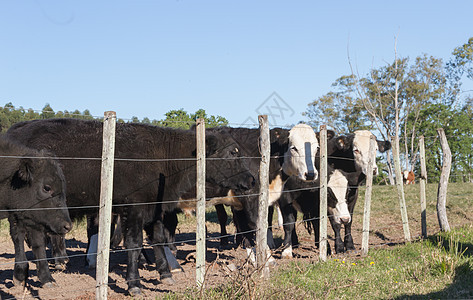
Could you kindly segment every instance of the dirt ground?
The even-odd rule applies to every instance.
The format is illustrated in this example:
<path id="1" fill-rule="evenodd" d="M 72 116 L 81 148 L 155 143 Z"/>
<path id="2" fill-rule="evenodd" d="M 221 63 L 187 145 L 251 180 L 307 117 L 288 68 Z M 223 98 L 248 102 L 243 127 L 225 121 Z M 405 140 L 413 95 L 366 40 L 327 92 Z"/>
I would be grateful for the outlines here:
<path id="1" fill-rule="evenodd" d="M 68 237 L 67 244 L 67 251 L 70 261 L 66 270 L 62 271 L 53 271 L 52 275 L 57 282 L 57 286 L 50 288 L 41 288 L 37 277 L 35 263 L 30 263 L 30 276 L 27 282 L 26 291 L 14 286 L 12 281 L 14 256 L 12 243 L 7 234 L 0 237 L 0 294 L 3 299 L 30 299 L 34 298 L 45 299 L 95 299 L 95 270 L 87 269 L 84 265 L 84 256 L 87 240 L 85 231 L 75 230 L 73 237 Z M 195 287 L 195 243 L 186 241 L 193 240 L 195 235 L 190 224 L 179 225 L 178 229 L 177 240 L 183 242 L 178 245 L 177 259 L 182 267 L 183 272 L 172 274 L 177 284 L 171 285 L 166 285 L 159 282 L 158 275 L 153 266 L 143 265 L 139 268 L 142 279 L 142 298 L 148 299 L 161 298 L 165 293 L 184 292 L 188 289 Z M 210 239 L 207 243 L 207 264 L 206 287 L 215 287 L 234 278 L 236 270 L 244 266 L 246 262 L 246 250 L 240 248 L 234 249 L 220 249 L 218 239 L 218 225 L 208 221 L 207 226 Z M 403 231 L 400 219 L 372 216 L 370 239 L 370 249 L 382 247 L 389 247 L 403 242 Z M 126 252 L 113 252 L 111 256 L 109 282 L 109 299 L 129 299 L 125 280 L 126 262 Z M 308 234 L 302 222 L 296 225 L 300 246 L 294 250 L 294 260 L 304 260 L 317 261 L 318 251 L 314 246 L 313 237 Z M 340 254 L 335 257 L 357 256 L 361 247 L 362 215 L 360 214 L 354 218 L 353 237 L 357 251 L 349 254 Z M 411 236 L 416 237 L 420 232 L 419 218 L 410 218 Z M 273 252 L 277 263 L 276 268 L 289 262 L 289 259 L 281 259 L 281 250 Z M 281 244 L 283 231 L 275 227 L 274 232 L 276 244 Z M 329 242 L 333 250 L 332 230 L 329 225 Z M 439 230 L 434 225 L 428 229 L 431 234 Z M 232 234 L 235 227 L 231 224 L 226 229 Z M 466 223 L 471 223 L 471 217 L 463 218 Z M 27 254 L 29 259 L 34 259 L 30 250 Z M 146 252 L 153 256 L 152 251 L 149 247 Z M 430 215 L 434 221 L 435 215 Z"/>

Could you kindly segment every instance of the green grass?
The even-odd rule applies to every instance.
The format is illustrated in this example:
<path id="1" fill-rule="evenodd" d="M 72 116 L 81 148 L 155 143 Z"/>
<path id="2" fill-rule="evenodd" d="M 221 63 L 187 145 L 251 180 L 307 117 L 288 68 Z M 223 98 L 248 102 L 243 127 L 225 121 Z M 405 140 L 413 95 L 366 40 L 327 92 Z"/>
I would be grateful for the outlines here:
<path id="1" fill-rule="evenodd" d="M 255 276 L 248 278 L 238 278 L 219 287 L 205 290 L 201 293 L 195 289 L 180 293 L 166 295 L 164 299 L 194 299 L 198 298 L 213 299 L 394 299 L 414 298 L 419 299 L 473 299 L 473 224 L 449 232 L 433 236 L 428 239 L 386 249 L 372 250 L 367 257 L 332 258 L 325 262 L 310 261 L 286 263 L 273 273 L 269 282 L 262 281 Z"/>
<path id="2" fill-rule="evenodd" d="M 404 298 L 473 298 L 473 227 L 472 225 L 447 233 L 443 233 L 426 240 L 395 247 L 391 249 L 372 250 L 366 258 L 332 259 L 324 263 L 292 264 L 280 270 L 273 278 L 271 288 L 276 288 L 291 293 L 290 298 L 307 297 L 320 299 L 325 298 L 356 299 L 360 298 L 377 299 Z"/>

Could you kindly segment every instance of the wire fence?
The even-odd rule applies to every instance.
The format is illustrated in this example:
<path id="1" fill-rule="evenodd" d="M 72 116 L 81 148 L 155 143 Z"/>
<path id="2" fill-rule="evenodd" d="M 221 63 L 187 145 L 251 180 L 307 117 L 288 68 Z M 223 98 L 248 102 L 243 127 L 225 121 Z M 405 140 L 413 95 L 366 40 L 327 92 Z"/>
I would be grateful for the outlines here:
<path id="1" fill-rule="evenodd" d="M 180 245 L 188 243 L 194 243 L 198 241 L 197 239 L 188 239 L 186 240 L 162 243 L 147 244 L 141 247 L 130 249 L 115 249 L 110 251 L 110 253 L 117 253 L 149 249 L 156 246 L 163 246 Z M 113 207 L 141 206 L 148 205 L 156 205 L 164 203 L 173 203 L 194 202 L 198 200 L 196 197 L 191 199 L 168 199 L 160 201 L 145 202 L 139 203 L 123 203 L 113 204 Z M 115 161 L 138 162 L 158 162 L 181 161 L 196 161 L 196 158 L 159 158 L 155 159 L 143 158 L 115 158 Z M 23 158 L 34 159 L 80 160 L 101 161 L 103 158 L 62 157 L 55 157 L 15 156 L 0 156 L 0 158 L 25 159 Z M 233 234 L 229 234 L 217 237 L 207 237 L 206 241 L 256 233 L 258 229 L 242 232 L 238 232 Z M 278 194 L 291 193 L 305 191 L 313 191 L 321 188 L 315 184 L 314 186 L 288 190 L 284 190 L 281 192 L 269 192 Z M 42 210 L 61 209 L 63 208 L 37 208 L 15 209 L 6 209 L 0 210 L 0 212 L 9 213 L 23 211 Z M 316 221 L 320 221 L 321 217 L 316 217 L 283 224 L 281 226 L 303 224 L 309 222 Z M 246 159 L 261 159 L 261 157 L 253 156 L 242 156 L 233 158 L 207 158 L 207 160 Z M 29 262 L 37 262 L 52 259 L 46 258 L 44 259 L 35 259 L 27 261 L 0 263 L 0 266 L 11 265 Z M 93 205 L 91 206 L 82 206 L 68 207 L 69 210 L 78 209 L 98 209 L 100 205 Z M 231 197 L 236 198 L 258 197 L 260 193 L 251 193 L 253 194 L 234 195 Z M 97 253 L 67 255 L 56 259 L 65 258 L 84 257 L 88 255 Z M 380 247 L 393 244 L 389 242 L 383 244 L 369 245 L 373 248 Z M 389 229 L 390 226 L 373 229 L 379 231 Z M 472 176 L 468 173 L 466 174 L 455 174 L 450 176 Z M 227 198 L 225 197 L 208 197 L 204 200 L 215 200 L 215 198 Z M 334 158 L 355 161 L 352 159 L 328 156 L 328 158 Z M 355 186 L 341 186 L 348 188 L 363 188 L 357 185 Z M 412 205 L 408 205 L 408 209 L 419 209 Z M 278 159 L 282 156 L 272 156 L 271 159 Z M 115 285 L 119 282 L 112 282 L 107 285 Z M 275 225 L 271 225 L 270 228 L 279 227 Z M 125 280 L 118 283 L 128 283 Z M 95 286 L 89 290 L 95 290 Z M 435 215 L 432 212 L 430 216 Z M 330 214 L 329 218 L 334 216 Z"/>

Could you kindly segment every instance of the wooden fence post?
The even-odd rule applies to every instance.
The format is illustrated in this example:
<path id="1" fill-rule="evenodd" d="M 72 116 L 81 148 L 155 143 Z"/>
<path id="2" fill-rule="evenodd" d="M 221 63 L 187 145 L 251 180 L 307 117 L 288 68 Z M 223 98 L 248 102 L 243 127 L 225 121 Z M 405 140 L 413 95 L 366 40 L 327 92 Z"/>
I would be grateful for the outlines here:
<path id="1" fill-rule="evenodd" d="M 260 115 L 258 117 L 260 133 L 260 147 L 261 151 L 260 174 L 259 181 L 260 187 L 260 191 L 258 211 L 257 229 L 256 236 L 256 256 L 257 268 L 260 269 L 264 278 L 269 278 L 269 268 L 266 263 L 268 259 L 267 254 L 267 248 L 268 212 L 269 186 L 269 174 L 270 152 L 270 135 L 267 115 Z"/>
<path id="2" fill-rule="evenodd" d="M 327 130 L 326 125 L 321 125 L 320 128 L 319 139 L 320 137 L 320 170 L 319 174 L 320 186 L 320 210 L 319 231 L 320 229 L 319 238 L 319 258 L 322 262 L 327 260 L 327 219 L 327 153 Z"/>
<path id="3" fill-rule="evenodd" d="M 205 162 L 206 157 L 205 132 L 205 119 L 199 118 L 196 122 L 196 136 L 197 158 L 196 197 L 197 197 L 196 212 L 197 225 L 196 232 L 196 280 L 197 286 L 202 288 L 204 287 L 205 273 L 206 247 L 205 215 L 205 203 L 206 199 L 205 188 L 205 179 L 206 175 Z"/>
<path id="4" fill-rule="evenodd" d="M 108 283 L 110 236 L 112 209 L 113 185 L 114 154 L 115 146 L 116 113 L 111 111 L 104 112 L 103 137 L 102 164 L 101 169 L 101 185 L 100 196 L 99 219 L 99 224 L 96 273 L 96 299 L 102 300 L 107 299 L 108 287 Z"/>
<path id="5" fill-rule="evenodd" d="M 427 234 L 426 213 L 426 191 L 427 175 L 426 166 L 425 153 L 425 149 L 424 136 L 420 136 L 419 139 L 420 164 L 421 169 L 420 178 L 420 187 L 421 221 L 422 234 L 423 238 L 427 238 Z"/>
<path id="6" fill-rule="evenodd" d="M 411 239 L 408 221 L 407 208 L 406 208 L 402 176 L 401 171 L 400 161 L 399 146 L 399 136 L 394 136 L 392 140 L 392 145 L 394 164 L 395 171 L 396 177 L 396 183 L 400 205 L 401 214 L 402 220 L 405 239 L 406 241 L 410 242 Z"/>
<path id="7" fill-rule="evenodd" d="M 442 161 L 442 169 L 439 184 L 437 198 L 437 212 L 440 229 L 442 231 L 450 231 L 450 227 L 448 221 L 446 211 L 446 203 L 448 182 L 451 168 L 451 164 L 452 158 L 451 153 L 445 133 L 442 127 L 437 130 L 439 136 L 443 154 Z"/>
<path id="8" fill-rule="evenodd" d="M 362 255 L 368 255 L 369 240 L 370 220 L 371 198 L 372 192 L 373 172 L 371 166 L 375 163 L 376 159 L 376 137 L 373 135 L 370 136 L 369 151 L 369 155 L 368 166 L 371 167 L 367 170 L 366 179 L 365 203 L 364 208 L 363 229 L 362 238 Z"/>

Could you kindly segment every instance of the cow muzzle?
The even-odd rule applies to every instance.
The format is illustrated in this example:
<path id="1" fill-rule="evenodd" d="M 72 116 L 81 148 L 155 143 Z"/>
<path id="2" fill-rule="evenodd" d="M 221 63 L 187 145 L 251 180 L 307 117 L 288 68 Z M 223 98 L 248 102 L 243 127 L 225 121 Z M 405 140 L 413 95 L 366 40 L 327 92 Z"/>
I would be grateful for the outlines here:
<path id="1" fill-rule="evenodd" d="M 248 174 L 248 176 L 238 184 L 238 189 L 240 189 L 242 191 L 246 191 L 251 189 L 256 186 L 256 181 L 252 174 Z"/>
<path id="2" fill-rule="evenodd" d="M 315 181 L 313 180 L 317 179 L 317 174 L 314 172 L 307 172 L 303 175 L 305 176 L 305 180 L 308 181 Z"/>

